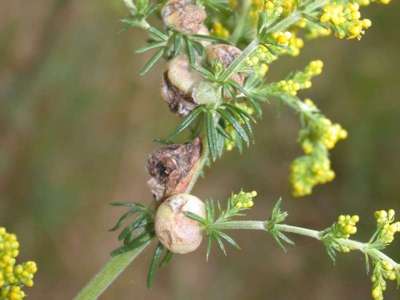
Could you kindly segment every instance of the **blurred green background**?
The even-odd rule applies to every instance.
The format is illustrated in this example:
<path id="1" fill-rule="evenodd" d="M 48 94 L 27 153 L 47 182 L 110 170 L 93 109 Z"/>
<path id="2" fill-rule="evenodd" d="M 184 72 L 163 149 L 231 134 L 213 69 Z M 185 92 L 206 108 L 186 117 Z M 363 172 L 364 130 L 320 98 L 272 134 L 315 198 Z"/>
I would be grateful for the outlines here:
<path id="1" fill-rule="evenodd" d="M 164 136 L 173 129 L 178 119 L 171 114 L 160 98 L 159 86 L 162 64 L 145 77 L 139 77 L 137 73 L 147 56 L 134 54 L 134 49 L 146 43 L 143 33 L 133 30 L 123 33 L 119 19 L 126 15 L 121 1 L 15 0 L 0 3 L 0 224 L 18 235 L 22 246 L 21 259 L 35 259 L 39 266 L 35 287 L 29 291 L 29 299 L 71 299 L 81 287 L 109 257 L 109 252 L 117 246 L 115 235 L 107 231 L 121 211 L 107 205 L 113 201 L 152 201 L 145 183 L 147 178 L 144 166 L 148 154 L 156 147 L 151 139 Z M 255 218 L 266 218 L 274 202 L 281 196 L 291 215 L 287 222 L 321 229 L 331 224 L 339 213 L 359 213 L 362 219 L 359 237 L 365 239 L 374 228 L 373 211 L 382 208 L 396 208 L 400 213 L 400 136 L 399 72 L 400 68 L 399 2 L 386 7 L 374 5 L 363 11 L 375 24 L 361 41 L 340 41 L 330 38 L 307 42 L 300 58 L 284 58 L 270 67 L 271 78 L 278 78 L 316 58 L 324 60 L 326 66 L 323 75 L 315 80 L 313 88 L 304 95 L 312 97 L 328 117 L 342 124 L 350 133 L 349 139 L 338 144 L 331 157 L 338 177 L 333 183 L 317 188 L 313 196 L 297 201 L 291 197 L 287 181 L 290 161 L 301 153 L 296 141 L 299 121 L 293 113 L 272 105 L 266 106 L 264 117 L 256 129 L 256 145 L 241 155 L 233 151 L 216 163 L 194 190 L 198 196 L 224 199 L 233 190 L 245 189 L 258 191 L 260 196 L 251 214 Z M 227 258 L 215 251 L 209 262 L 205 262 L 205 249 L 176 259 L 158 274 L 154 288 L 149 290 L 144 286 L 150 250 L 126 272 L 100 299 L 251 299 L 296 300 L 370 299 L 370 282 L 364 271 L 363 257 L 358 254 L 341 256 L 334 267 L 318 242 L 296 238 L 297 245 L 285 255 L 268 235 L 257 233 L 235 233 L 243 251 L 232 250 Z M 399 259 L 399 243 L 394 243 L 389 252 Z M 385 299 L 399 299 L 392 288 Z"/>

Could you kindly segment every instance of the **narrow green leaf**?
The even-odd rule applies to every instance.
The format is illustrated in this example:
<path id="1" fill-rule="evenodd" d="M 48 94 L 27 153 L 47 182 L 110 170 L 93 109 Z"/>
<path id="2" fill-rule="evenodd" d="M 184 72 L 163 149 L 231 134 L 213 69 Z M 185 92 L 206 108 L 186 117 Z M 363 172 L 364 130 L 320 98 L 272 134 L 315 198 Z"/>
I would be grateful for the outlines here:
<path id="1" fill-rule="evenodd" d="M 159 242 L 155 250 L 150 264 L 148 273 L 147 278 L 147 287 L 150 288 L 153 284 L 156 271 L 158 269 L 160 262 L 162 253 L 164 249 L 164 246 L 160 243 Z"/>
<path id="2" fill-rule="evenodd" d="M 168 136 L 166 140 L 169 141 L 175 138 L 176 137 L 192 124 L 203 111 L 204 113 L 204 109 L 202 106 L 198 106 L 188 115 L 183 119 L 181 123 L 177 126 L 173 133 Z"/>
<path id="3" fill-rule="evenodd" d="M 207 214 L 207 218 L 208 222 L 214 222 L 216 214 L 215 204 L 213 200 L 208 200 L 207 203 L 207 210 L 206 208 Z"/>
<path id="4" fill-rule="evenodd" d="M 207 243 L 207 247 L 206 260 L 208 261 L 211 251 L 212 245 L 212 241 L 213 239 L 211 235 L 209 235 L 208 238 Z"/>
<path id="5" fill-rule="evenodd" d="M 139 217 L 133 222 L 128 226 L 122 230 L 118 237 L 118 240 L 125 240 L 128 235 L 133 231 L 142 227 L 143 227 L 148 224 L 148 220 L 147 220 L 146 216 L 143 215 Z"/>
<path id="6" fill-rule="evenodd" d="M 161 41 L 161 42 L 152 43 L 148 45 L 138 49 L 135 52 L 139 54 L 140 54 L 153 49 L 163 47 L 167 44 L 166 43 L 165 41 Z"/>
<path id="7" fill-rule="evenodd" d="M 219 133 L 218 128 L 217 129 L 217 145 L 218 155 L 220 158 L 223 154 L 225 146 L 225 137 Z"/>
<path id="8" fill-rule="evenodd" d="M 142 68 L 139 73 L 142 76 L 148 72 L 157 62 L 162 56 L 164 51 L 164 49 L 159 49 L 146 63 Z"/>
<path id="9" fill-rule="evenodd" d="M 218 111 L 222 118 L 231 125 L 232 125 L 235 130 L 240 137 L 241 139 L 245 141 L 248 146 L 249 144 L 249 138 L 246 132 L 235 117 L 228 111 L 223 109 L 219 109 Z"/>
<path id="10" fill-rule="evenodd" d="M 175 57 L 176 56 L 180 53 L 180 51 L 182 43 L 182 35 L 180 34 L 176 34 L 174 40 L 173 56 Z"/>
<path id="11" fill-rule="evenodd" d="M 166 265 L 171 261 L 173 257 L 173 253 L 171 251 L 167 250 L 166 250 L 165 254 L 160 262 L 159 266 L 160 268 L 165 266 Z"/>
<path id="12" fill-rule="evenodd" d="M 192 44 L 194 49 L 199 56 L 203 56 L 204 52 L 204 46 L 200 43 L 196 41 L 191 41 Z"/>
<path id="13" fill-rule="evenodd" d="M 241 65 L 244 60 L 257 48 L 259 44 L 258 40 L 255 40 L 249 44 L 242 52 L 224 71 L 221 75 L 219 79 L 222 81 L 225 81 L 229 79 L 233 74 L 237 72 Z"/>
<path id="14" fill-rule="evenodd" d="M 365 260 L 366 274 L 369 275 L 370 271 L 370 266 L 369 257 L 367 253 L 364 254 Z"/>
<path id="15" fill-rule="evenodd" d="M 219 234 L 221 238 L 222 238 L 234 247 L 239 250 L 241 249 L 240 247 L 235 240 L 228 235 L 221 231 L 217 234 Z"/>
<path id="16" fill-rule="evenodd" d="M 186 49 L 188 57 L 190 64 L 190 65 L 194 65 L 195 63 L 195 52 L 192 44 L 191 43 L 191 42 L 187 36 L 185 36 L 184 39 L 186 47 Z"/>
<path id="17" fill-rule="evenodd" d="M 219 134 L 223 136 L 224 138 L 229 140 L 232 141 L 232 138 L 219 123 L 217 126 L 217 130 Z"/>
<path id="18" fill-rule="evenodd" d="M 127 211 L 129 212 L 124 213 L 118 220 L 114 226 L 110 229 L 108 230 L 110 231 L 114 231 L 120 228 L 120 227 L 125 220 L 127 218 L 133 214 L 135 213 L 131 211 Z"/>
<path id="19" fill-rule="evenodd" d="M 202 217 L 195 214 L 191 212 L 185 212 L 185 215 L 189 218 L 194 220 L 202 224 L 202 225 L 206 225 L 207 223 L 207 221 L 203 218 Z"/>
<path id="20" fill-rule="evenodd" d="M 294 245 L 295 243 L 284 234 L 282 232 L 278 232 L 278 237 L 285 242 L 290 245 Z"/>
<path id="21" fill-rule="evenodd" d="M 193 34 L 195 35 L 191 35 L 190 37 L 195 40 L 202 41 L 216 42 L 221 43 L 229 44 L 229 42 L 227 40 L 217 37 L 209 35 Z"/>
<path id="22" fill-rule="evenodd" d="M 162 41 L 166 41 L 168 40 L 168 36 L 156 28 L 151 26 L 148 30 L 150 34 L 154 37 L 158 37 L 156 38 Z"/>
<path id="23" fill-rule="evenodd" d="M 271 234 L 273 235 L 273 237 L 277 243 L 286 254 L 287 250 L 285 246 L 280 239 L 275 233 Z"/>
<path id="24" fill-rule="evenodd" d="M 227 255 L 227 253 L 224 245 L 221 239 L 218 235 L 215 235 L 214 238 L 216 240 L 219 247 L 224 254 L 226 257 Z"/>
<path id="25" fill-rule="evenodd" d="M 142 204 L 130 202 L 113 202 L 109 204 L 112 206 L 121 206 L 130 208 L 139 207 L 145 208 L 146 207 L 142 205 Z"/>
<path id="26" fill-rule="evenodd" d="M 147 232 L 143 232 L 143 233 L 133 240 L 130 244 L 126 245 L 124 245 L 118 248 L 111 252 L 111 256 L 115 256 L 126 252 L 137 248 L 149 241 L 153 238 L 154 234 Z"/>
<path id="27" fill-rule="evenodd" d="M 217 131 L 213 113 L 213 112 L 207 112 L 206 115 L 206 124 L 207 140 L 211 155 L 212 160 L 214 161 L 218 158 L 217 137 Z"/>
<path id="28" fill-rule="evenodd" d="M 248 136 L 252 136 L 253 135 L 253 131 L 251 126 L 250 119 L 244 114 L 242 114 L 240 113 L 231 106 L 227 106 L 226 109 L 228 111 L 236 118 L 240 119 L 242 122 L 242 124 L 247 133 Z"/>

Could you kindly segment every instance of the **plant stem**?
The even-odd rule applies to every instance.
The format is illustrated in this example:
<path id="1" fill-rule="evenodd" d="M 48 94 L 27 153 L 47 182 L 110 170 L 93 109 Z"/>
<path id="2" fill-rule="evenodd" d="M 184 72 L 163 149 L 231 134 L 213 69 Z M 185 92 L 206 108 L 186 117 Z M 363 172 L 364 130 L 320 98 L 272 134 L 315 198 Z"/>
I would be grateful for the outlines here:
<path id="1" fill-rule="evenodd" d="M 90 282 L 84 287 L 74 299 L 75 300 L 93 300 L 98 298 L 112 283 L 124 270 L 145 248 L 150 244 L 151 240 L 145 243 L 141 246 L 133 250 L 119 255 L 111 258 L 100 271 L 96 276 L 92 278 Z"/>
<path id="2" fill-rule="evenodd" d="M 400 264 L 396 262 L 381 251 L 373 247 L 369 243 L 365 243 L 348 239 L 339 238 L 335 240 L 338 244 L 342 246 L 347 247 L 352 250 L 357 250 L 372 257 L 378 258 L 387 262 L 391 265 L 396 269 L 400 268 Z M 258 230 L 267 231 L 268 221 L 229 221 L 228 222 L 216 223 L 212 227 L 219 230 Z M 314 230 L 306 228 L 291 225 L 281 224 L 276 224 L 275 228 L 279 231 L 309 237 L 321 241 L 322 239 L 322 231 Z"/>
<path id="3" fill-rule="evenodd" d="M 248 17 L 248 12 L 251 4 L 249 0 L 243 0 L 242 3 L 241 13 L 240 14 L 239 19 L 231 36 L 231 39 L 230 39 L 233 44 L 237 44 L 238 41 L 241 36 L 242 36 L 244 27 L 246 23 L 246 21 Z"/>

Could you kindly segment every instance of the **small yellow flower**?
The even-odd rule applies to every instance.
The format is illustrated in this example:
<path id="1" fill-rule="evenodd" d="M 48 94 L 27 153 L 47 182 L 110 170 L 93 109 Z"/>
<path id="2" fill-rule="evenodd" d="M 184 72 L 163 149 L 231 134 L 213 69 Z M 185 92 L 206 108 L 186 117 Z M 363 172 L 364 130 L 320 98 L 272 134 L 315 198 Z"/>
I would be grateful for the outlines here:
<path id="1" fill-rule="evenodd" d="M 22 264 L 16 264 L 16 259 L 19 254 L 19 244 L 16 235 L 8 233 L 3 227 L 0 227 L 0 299 L 9 300 L 19 300 L 25 298 L 25 294 L 21 286 L 33 287 L 33 276 L 37 271 L 36 263 L 30 261 Z"/>

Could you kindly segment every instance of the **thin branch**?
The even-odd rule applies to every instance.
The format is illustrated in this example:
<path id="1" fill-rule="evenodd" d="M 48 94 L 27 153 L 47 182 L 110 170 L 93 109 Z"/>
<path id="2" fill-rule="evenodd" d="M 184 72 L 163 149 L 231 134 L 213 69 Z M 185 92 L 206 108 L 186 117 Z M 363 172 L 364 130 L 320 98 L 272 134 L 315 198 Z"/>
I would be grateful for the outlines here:
<path id="1" fill-rule="evenodd" d="M 400 268 L 400 264 L 398 263 L 378 249 L 371 247 L 370 243 L 365 243 L 349 239 L 339 238 L 335 240 L 339 245 L 346 247 L 350 249 L 359 251 L 363 253 L 380 259 L 387 262 L 396 269 Z M 221 230 L 257 230 L 268 231 L 268 222 L 264 221 L 229 221 L 219 224 L 217 223 L 213 225 L 213 228 Z M 291 225 L 283 224 L 275 224 L 275 228 L 279 231 L 309 237 L 321 241 L 322 239 L 322 231 L 314 230 L 306 228 Z"/>
<path id="2" fill-rule="evenodd" d="M 141 246 L 133 250 L 119 255 L 111 258 L 95 277 L 84 287 L 74 299 L 75 300 L 93 300 L 97 299 L 128 266 L 152 241 L 148 241 Z"/>

